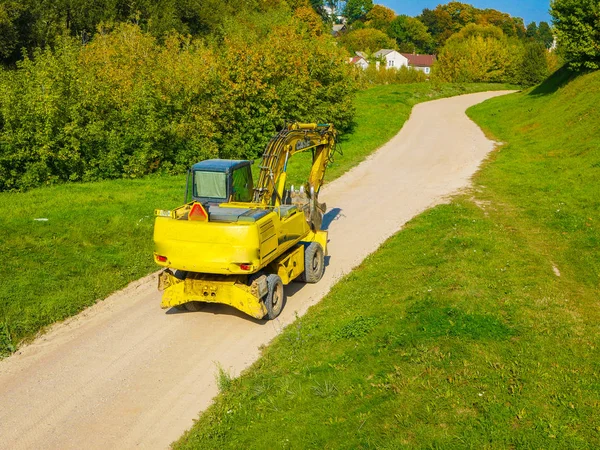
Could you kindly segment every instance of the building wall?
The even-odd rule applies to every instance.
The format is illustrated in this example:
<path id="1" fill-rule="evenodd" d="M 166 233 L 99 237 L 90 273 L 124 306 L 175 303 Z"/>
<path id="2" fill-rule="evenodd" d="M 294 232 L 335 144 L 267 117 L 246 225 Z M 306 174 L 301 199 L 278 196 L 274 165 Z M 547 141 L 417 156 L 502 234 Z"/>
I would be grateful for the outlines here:
<path id="1" fill-rule="evenodd" d="M 431 68 L 429 67 L 411 66 L 414 70 L 418 70 L 423 72 L 428 75 L 431 73 Z"/>
<path id="2" fill-rule="evenodd" d="M 389 53 L 385 56 L 386 62 L 386 68 L 399 68 L 403 66 L 408 67 L 408 59 L 399 53 L 395 51 Z"/>

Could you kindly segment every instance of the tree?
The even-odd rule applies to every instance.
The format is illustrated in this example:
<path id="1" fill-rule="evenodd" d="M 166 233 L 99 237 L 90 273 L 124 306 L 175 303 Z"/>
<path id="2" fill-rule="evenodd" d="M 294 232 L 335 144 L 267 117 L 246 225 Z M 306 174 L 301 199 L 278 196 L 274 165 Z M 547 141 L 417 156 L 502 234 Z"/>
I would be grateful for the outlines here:
<path id="1" fill-rule="evenodd" d="M 507 37 L 523 37 L 526 32 L 522 19 L 512 17 L 508 14 L 492 9 L 486 9 L 484 10 L 477 10 L 475 23 L 482 25 L 492 25 L 500 28 Z"/>
<path id="2" fill-rule="evenodd" d="M 537 22 L 532 22 L 527 26 L 526 31 L 526 37 L 532 40 L 537 40 L 538 38 L 538 27 L 536 23 Z"/>
<path id="3" fill-rule="evenodd" d="M 357 51 L 363 51 L 369 53 L 373 53 L 381 49 L 388 48 L 395 48 L 395 41 L 382 31 L 371 28 L 363 28 L 361 29 L 353 30 L 347 33 L 340 38 L 341 44 L 347 48 L 349 52 L 353 54 Z"/>
<path id="4" fill-rule="evenodd" d="M 547 54 L 548 53 L 546 48 L 541 42 L 530 42 L 525 45 L 522 61 L 517 82 L 526 86 L 533 86 L 543 81 L 549 74 Z"/>
<path id="5" fill-rule="evenodd" d="M 373 7 L 373 0 L 347 0 L 346 5 L 344 9 L 344 14 L 350 23 L 365 17 Z"/>
<path id="6" fill-rule="evenodd" d="M 551 4 L 551 14 L 554 19 L 554 24 L 558 40 L 564 51 L 570 67 L 576 70 L 587 69 L 600 69 L 600 0 L 553 0 Z"/>
<path id="7" fill-rule="evenodd" d="M 458 32 L 468 24 L 491 25 L 500 28 L 507 37 L 513 37 L 524 38 L 526 33 L 526 29 L 522 18 L 512 17 L 508 14 L 492 9 L 479 9 L 467 4 L 454 1 L 444 5 L 438 5 L 434 10 L 424 9 L 422 13 L 418 18 L 426 25 L 438 48 L 442 47 L 449 37 Z"/>
<path id="8" fill-rule="evenodd" d="M 316 11 L 312 7 L 308 6 L 303 6 L 305 7 L 300 7 L 295 10 L 294 15 L 298 19 L 306 24 L 311 32 L 315 36 L 321 36 L 323 33 L 323 23 L 322 19 Z"/>
<path id="9" fill-rule="evenodd" d="M 367 13 L 366 18 L 366 26 L 377 29 L 385 32 L 388 28 L 390 24 L 394 19 L 396 15 L 394 11 L 384 6 L 380 5 L 374 5 L 374 7 Z"/>
<path id="10" fill-rule="evenodd" d="M 446 44 L 440 51 L 434 73 L 439 80 L 453 82 L 502 82 L 513 81 L 518 64 L 521 60 L 522 48 L 518 40 L 510 41 L 498 27 L 470 24 L 447 40 Z"/>
<path id="11" fill-rule="evenodd" d="M 436 47 L 440 48 L 451 35 L 459 30 L 454 28 L 451 17 L 449 13 L 438 6 L 436 9 L 432 10 L 426 8 L 418 18 L 421 22 L 425 24 L 429 32 L 433 37 Z"/>
<path id="12" fill-rule="evenodd" d="M 547 22 L 540 22 L 538 29 L 538 39 L 548 50 L 552 47 L 554 43 L 554 35 L 550 26 Z"/>
<path id="13" fill-rule="evenodd" d="M 427 28 L 420 20 L 404 15 L 400 15 L 393 20 L 390 25 L 388 31 L 389 36 L 395 39 L 401 51 L 412 52 L 427 53 L 433 50 L 433 39 Z"/>
<path id="14" fill-rule="evenodd" d="M 5 4 L 0 4 L 0 58 L 7 58 L 15 51 L 19 38 L 18 30 L 14 22 L 18 14 L 18 5 L 15 3 L 7 3 Z"/>

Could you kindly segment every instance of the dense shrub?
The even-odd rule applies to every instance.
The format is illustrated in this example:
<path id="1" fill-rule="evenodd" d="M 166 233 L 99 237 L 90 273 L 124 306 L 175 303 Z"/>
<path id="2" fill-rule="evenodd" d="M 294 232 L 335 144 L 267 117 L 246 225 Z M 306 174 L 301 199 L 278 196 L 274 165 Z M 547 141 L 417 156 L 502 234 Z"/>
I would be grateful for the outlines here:
<path id="1" fill-rule="evenodd" d="M 518 77 L 519 66 L 523 57 L 523 44 L 515 38 L 508 39 L 501 29 L 493 26 L 485 26 L 470 24 L 448 39 L 438 56 L 438 61 L 434 69 L 434 77 L 439 80 L 449 82 L 514 82 Z"/>
<path id="2" fill-rule="evenodd" d="M 356 76 L 361 86 L 366 87 L 373 85 L 386 84 L 403 84 L 423 82 L 427 80 L 428 76 L 424 72 L 407 67 L 393 68 L 387 68 L 382 64 L 378 70 L 375 63 L 371 63 L 365 70 L 356 67 Z"/>
<path id="3" fill-rule="evenodd" d="M 82 47 L 74 41 L 63 39 L 54 50 L 39 50 L 18 64 L 18 70 L 0 72 L 0 190 L 23 189 L 45 183 L 123 177 L 137 177 L 156 171 L 181 172 L 193 162 L 209 157 L 253 158 L 261 154 L 268 139 L 286 120 L 331 121 L 340 129 L 348 128 L 352 118 L 352 95 L 354 87 L 346 54 L 326 35 L 318 37 L 306 24 L 281 11 L 269 18 L 269 25 L 260 17 L 247 17 L 224 25 L 228 37 L 224 42 L 210 45 L 177 35 L 169 36 L 163 44 L 133 25 L 121 25 L 97 34 L 91 43 Z"/>
<path id="4" fill-rule="evenodd" d="M 358 51 L 373 53 L 381 49 L 396 49 L 396 42 L 385 33 L 379 30 L 371 28 L 359 28 L 351 31 L 341 36 L 339 39 L 340 44 L 346 48 L 349 52 L 353 54 Z"/>
<path id="5" fill-rule="evenodd" d="M 519 68 L 517 80 L 514 80 L 523 86 L 532 86 L 540 83 L 547 78 L 550 72 L 549 65 L 550 60 L 548 51 L 543 43 L 534 41 L 525 45 L 522 60 Z"/>

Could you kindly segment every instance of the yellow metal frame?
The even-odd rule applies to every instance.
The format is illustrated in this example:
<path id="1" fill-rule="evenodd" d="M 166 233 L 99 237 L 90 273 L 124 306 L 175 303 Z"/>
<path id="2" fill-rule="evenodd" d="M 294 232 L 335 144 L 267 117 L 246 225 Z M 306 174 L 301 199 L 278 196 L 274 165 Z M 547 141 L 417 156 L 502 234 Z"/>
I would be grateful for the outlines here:
<path id="1" fill-rule="evenodd" d="M 159 285 L 168 286 L 164 291 L 161 304 L 162 309 L 173 307 L 193 301 L 227 304 L 257 319 L 262 319 L 267 313 L 265 305 L 258 297 L 258 291 L 245 283 L 246 277 L 212 275 L 214 274 L 197 274 L 192 278 L 187 278 L 182 281 L 173 276 L 169 270 L 161 272 Z"/>
<path id="2" fill-rule="evenodd" d="M 225 275 L 201 273 L 195 273 L 189 278 L 182 280 L 176 278 L 168 268 L 159 275 L 159 290 L 164 290 L 161 305 L 163 309 L 177 306 L 193 301 L 227 304 L 257 319 L 261 319 L 268 313 L 259 293 L 256 284 L 248 286 L 247 281 L 249 277 L 242 275 Z M 265 269 L 265 273 L 276 273 L 281 279 L 284 285 L 288 285 L 304 271 L 304 245 L 302 242 L 294 248 L 273 261 Z M 303 243 L 314 242 L 320 243 L 326 255 L 327 243 L 327 231 L 322 231 L 308 233 Z"/>

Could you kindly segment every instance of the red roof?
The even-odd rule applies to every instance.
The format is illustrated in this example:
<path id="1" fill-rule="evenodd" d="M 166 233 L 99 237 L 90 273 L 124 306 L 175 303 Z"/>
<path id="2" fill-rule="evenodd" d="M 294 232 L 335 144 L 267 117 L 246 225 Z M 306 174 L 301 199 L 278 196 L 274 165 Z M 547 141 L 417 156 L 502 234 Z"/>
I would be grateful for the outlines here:
<path id="1" fill-rule="evenodd" d="M 353 57 L 352 57 L 350 62 L 353 64 L 357 63 L 358 62 L 362 59 L 365 59 L 360 56 L 355 56 Z"/>
<path id="2" fill-rule="evenodd" d="M 403 56 L 407 58 L 410 66 L 427 67 L 432 67 L 436 59 L 436 55 L 424 55 L 408 53 L 402 53 Z"/>

